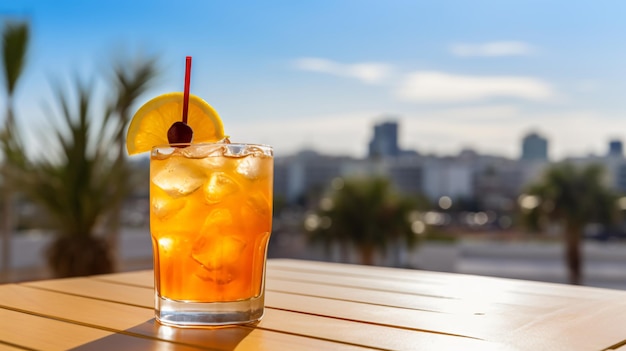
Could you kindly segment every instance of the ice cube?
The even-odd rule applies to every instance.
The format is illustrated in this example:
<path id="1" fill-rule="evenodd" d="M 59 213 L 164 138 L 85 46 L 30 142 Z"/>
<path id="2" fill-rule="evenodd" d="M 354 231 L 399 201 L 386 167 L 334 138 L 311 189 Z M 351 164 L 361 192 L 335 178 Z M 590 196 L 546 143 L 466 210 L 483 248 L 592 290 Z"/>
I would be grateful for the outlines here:
<path id="1" fill-rule="evenodd" d="M 244 209 L 248 209 L 255 213 L 256 215 L 265 217 L 270 218 L 271 216 L 271 208 L 269 200 L 261 193 L 253 193 L 248 196 L 245 204 Z"/>
<path id="2" fill-rule="evenodd" d="M 209 281 L 214 282 L 220 285 L 224 285 L 229 283 L 234 280 L 235 276 L 236 276 L 234 267 L 225 267 L 218 269 L 208 269 L 201 265 L 195 268 L 194 274 L 199 278 L 205 281 Z"/>
<path id="3" fill-rule="evenodd" d="M 162 254 L 171 254 L 174 248 L 175 242 L 174 238 L 168 237 L 160 237 L 157 242 L 158 242 L 159 253 Z"/>
<path id="4" fill-rule="evenodd" d="M 245 231 L 249 233 L 254 233 L 254 235 L 258 235 L 264 232 L 271 230 L 272 215 L 271 208 L 267 199 L 260 192 L 252 195 L 242 204 L 241 211 L 241 216 L 243 220 L 241 224 Z"/>
<path id="5" fill-rule="evenodd" d="M 201 235 L 194 243 L 192 250 L 192 258 L 202 267 L 196 270 L 196 275 L 202 279 L 214 281 L 220 284 L 225 284 L 231 281 L 235 277 L 236 264 L 241 254 L 244 250 L 246 246 L 246 242 L 238 237 L 229 235 Z"/>
<path id="6" fill-rule="evenodd" d="M 151 211 L 156 217 L 160 219 L 164 219 L 173 215 L 179 211 L 184 208 L 187 202 L 184 198 L 177 199 L 158 197 L 154 196 L 151 201 Z"/>
<path id="7" fill-rule="evenodd" d="M 193 145 L 189 147 L 182 149 L 181 154 L 185 155 L 186 157 L 195 159 L 209 157 L 220 156 L 223 154 L 225 146 L 224 144 L 199 144 L 197 145 Z"/>
<path id="8" fill-rule="evenodd" d="M 236 181 L 223 172 L 213 172 L 210 177 L 209 180 L 204 187 L 204 191 L 205 199 L 209 204 L 214 204 L 220 202 L 228 196 L 238 191 L 240 186 Z"/>
<path id="9" fill-rule="evenodd" d="M 262 174 L 261 161 L 258 157 L 248 156 L 247 157 L 240 159 L 237 164 L 237 172 L 243 176 L 247 179 L 252 180 L 257 179 Z"/>
<path id="10" fill-rule="evenodd" d="M 228 210 L 223 208 L 218 208 L 211 211 L 207 217 L 203 225 L 202 230 L 203 233 L 213 232 L 216 230 L 225 230 L 227 226 L 233 223 L 232 213 Z"/>
<path id="11" fill-rule="evenodd" d="M 164 191 L 170 196 L 175 198 L 187 195 L 192 193 L 202 186 L 206 179 L 206 175 L 201 168 L 195 165 L 189 160 L 184 160 L 177 158 L 173 158 L 168 161 L 167 165 L 160 170 L 157 174 L 152 177 L 152 182 Z"/>
<path id="12" fill-rule="evenodd" d="M 226 162 L 226 158 L 219 156 L 208 156 L 199 160 L 198 161 L 202 166 L 204 169 L 211 170 L 218 170 L 223 169 L 224 165 Z"/>

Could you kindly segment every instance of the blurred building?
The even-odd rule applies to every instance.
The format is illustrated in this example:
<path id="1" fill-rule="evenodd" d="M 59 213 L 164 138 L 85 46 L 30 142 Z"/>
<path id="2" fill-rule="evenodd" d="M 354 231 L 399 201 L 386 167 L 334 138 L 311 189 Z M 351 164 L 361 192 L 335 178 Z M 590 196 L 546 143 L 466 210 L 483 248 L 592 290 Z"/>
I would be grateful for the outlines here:
<path id="1" fill-rule="evenodd" d="M 626 162 L 622 162 L 615 168 L 614 172 L 613 185 L 615 189 L 619 191 L 623 194 L 626 194 Z"/>
<path id="2" fill-rule="evenodd" d="M 534 160 L 543 161 L 548 159 L 548 143 L 547 139 L 534 132 L 525 136 L 522 141 L 522 149 L 521 160 Z"/>
<path id="3" fill-rule="evenodd" d="M 454 199 L 463 198 L 471 198 L 474 194 L 472 183 L 472 165 L 464 162 L 459 162 L 458 158 L 436 158 L 432 157 L 424 161 L 424 179 L 422 193 L 432 200 L 435 201 L 444 195 Z"/>
<path id="4" fill-rule="evenodd" d="M 333 179 L 339 176 L 343 173 L 342 169 L 348 167 L 350 163 L 354 162 L 354 159 L 347 157 L 325 156 L 311 150 L 304 150 L 295 155 L 282 158 L 275 159 L 274 182 L 274 190 L 275 196 L 281 197 L 288 203 L 292 204 L 302 202 L 309 192 L 321 192 L 328 186 Z"/>
<path id="5" fill-rule="evenodd" d="M 397 144 L 398 124 L 394 122 L 387 122 L 374 126 L 374 136 L 370 144 L 368 157 L 360 159 L 348 157 L 323 155 L 311 150 L 302 151 L 296 155 L 275 159 L 275 184 L 274 189 L 276 196 L 281 197 L 289 204 L 303 203 L 306 199 L 329 190 L 333 179 L 340 177 L 361 177 L 374 176 L 388 178 L 396 190 L 405 195 L 422 195 L 435 202 L 445 195 L 454 200 L 459 199 L 476 201 L 485 208 L 497 211 L 513 208 L 518 197 L 528 185 L 538 180 L 551 164 L 547 158 L 548 144 L 547 140 L 536 133 L 527 134 L 522 141 L 522 157 L 518 159 L 489 155 L 481 155 L 472 150 L 463 150 L 458 155 L 450 156 L 422 155 L 415 152 L 402 151 Z M 605 168 L 605 182 L 611 188 L 626 193 L 626 159 L 622 155 L 622 143 L 613 139 L 609 144 L 609 153 L 604 156 L 590 156 L 570 158 L 564 160 L 578 165 L 599 164 Z"/>
<path id="6" fill-rule="evenodd" d="M 529 173 L 539 164 L 535 162 L 530 165 L 526 165 L 525 162 L 502 157 L 483 155 L 477 155 L 473 162 L 474 166 L 473 171 L 473 188 L 476 196 L 486 209 L 495 210 L 511 210 L 517 198 L 527 184 L 533 180 L 535 172 Z"/>
<path id="7" fill-rule="evenodd" d="M 406 155 L 402 157 L 386 159 L 384 161 L 384 169 L 387 176 L 396 189 L 406 194 L 413 195 L 423 194 L 424 190 L 427 186 L 426 181 L 427 181 L 425 171 L 427 168 L 423 161 L 423 157 L 416 155 Z"/>
<path id="8" fill-rule="evenodd" d="M 480 197 L 497 209 L 517 197 L 521 188 L 539 172 L 537 165 L 542 165 L 546 162 L 534 162 L 530 165 L 514 160 L 496 156 L 479 155 L 471 150 L 463 150 L 459 155 L 442 157 L 431 155 L 421 155 L 415 152 L 401 150 L 397 145 L 398 126 L 397 122 L 385 122 L 374 126 L 373 138 L 369 144 L 368 158 L 360 159 L 323 155 L 311 150 L 300 151 L 297 155 L 275 159 L 275 195 L 282 198 L 289 204 L 302 203 L 313 194 L 318 194 L 329 189 L 333 179 L 340 177 L 384 177 L 390 180 L 395 189 L 405 195 L 423 195 L 435 202 L 444 195 L 453 199 L 467 199 Z"/>
<path id="9" fill-rule="evenodd" d="M 489 208 L 496 210 L 510 208 L 520 192 L 534 174 L 538 174 L 537 165 L 544 165 L 548 163 L 536 162 L 528 165 L 522 161 L 464 151 L 458 155 L 442 157 L 406 154 L 394 157 L 356 159 L 344 157 L 329 156 L 308 152 L 282 158 L 277 158 L 275 164 L 275 195 L 286 200 L 288 204 L 303 204 L 305 200 L 320 194 L 330 189 L 333 179 L 340 177 L 346 178 L 357 177 L 383 177 L 389 179 L 395 189 L 402 194 L 411 196 L 422 195 L 434 202 L 444 196 L 454 199 L 476 199 Z"/>
<path id="10" fill-rule="evenodd" d="M 608 157 L 623 157 L 623 145 L 621 141 L 619 140 L 611 140 L 609 143 Z"/>
<path id="11" fill-rule="evenodd" d="M 398 156 L 400 153 L 400 149 L 398 145 L 398 123 L 389 121 L 374 125 L 373 137 L 369 143 L 368 154 L 369 158 L 376 157 L 381 157 Z"/>

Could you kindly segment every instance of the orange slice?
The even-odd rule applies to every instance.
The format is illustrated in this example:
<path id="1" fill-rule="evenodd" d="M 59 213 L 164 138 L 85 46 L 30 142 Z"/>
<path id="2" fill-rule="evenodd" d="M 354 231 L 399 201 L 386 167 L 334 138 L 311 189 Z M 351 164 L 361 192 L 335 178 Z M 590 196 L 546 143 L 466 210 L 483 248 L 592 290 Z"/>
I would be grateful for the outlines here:
<path id="1" fill-rule="evenodd" d="M 168 144 L 167 132 L 174 122 L 182 121 L 183 97 L 183 92 L 174 92 L 157 96 L 144 104 L 135 114 L 131 120 L 127 133 L 126 145 L 128 154 L 132 155 L 149 151 L 155 146 Z M 222 120 L 212 106 L 197 96 L 190 94 L 189 99 L 187 124 L 193 129 L 193 143 L 208 142 L 216 142 L 225 138 Z"/>

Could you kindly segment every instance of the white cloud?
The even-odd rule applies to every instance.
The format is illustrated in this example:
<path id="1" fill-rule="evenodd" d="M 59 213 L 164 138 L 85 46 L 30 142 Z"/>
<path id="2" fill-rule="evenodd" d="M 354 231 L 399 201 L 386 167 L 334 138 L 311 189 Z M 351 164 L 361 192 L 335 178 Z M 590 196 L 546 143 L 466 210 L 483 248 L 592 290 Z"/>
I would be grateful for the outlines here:
<path id="1" fill-rule="evenodd" d="M 523 42 L 513 41 L 497 41 L 495 42 L 491 42 L 476 44 L 463 43 L 453 44 L 450 46 L 450 50 L 454 55 L 462 57 L 471 57 L 478 56 L 483 57 L 506 56 L 513 56 L 530 55 L 535 50 L 528 44 Z"/>
<path id="2" fill-rule="evenodd" d="M 379 83 L 388 77 L 391 72 L 391 66 L 385 64 L 375 63 L 367 63 L 345 64 L 338 63 L 330 60 L 319 58 L 301 58 L 296 60 L 295 64 L 298 69 L 340 76 L 355 78 L 366 83 Z"/>
<path id="3" fill-rule="evenodd" d="M 428 71 L 410 73 L 396 92 L 398 97 L 403 100 L 427 103 L 441 103 L 481 101 L 496 97 L 511 97 L 526 100 L 539 101 L 554 98 L 556 94 L 548 83 L 536 78 L 517 76 L 479 76 L 455 75 L 442 72 Z"/>

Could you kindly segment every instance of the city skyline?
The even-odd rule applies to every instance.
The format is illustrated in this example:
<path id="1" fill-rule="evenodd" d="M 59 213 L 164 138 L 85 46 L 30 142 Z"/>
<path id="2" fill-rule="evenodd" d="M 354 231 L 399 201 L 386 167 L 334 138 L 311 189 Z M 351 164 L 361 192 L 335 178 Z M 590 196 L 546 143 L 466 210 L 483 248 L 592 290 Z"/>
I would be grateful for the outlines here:
<path id="1" fill-rule="evenodd" d="M 381 119 L 376 123 L 371 125 L 369 138 L 366 142 L 368 151 L 365 155 L 355 156 L 341 153 L 325 154 L 328 156 L 339 156 L 354 157 L 358 159 L 380 156 L 384 156 L 388 157 L 421 155 L 426 156 L 442 157 L 457 156 L 465 152 L 475 152 L 480 155 L 502 157 L 514 160 L 534 160 L 556 162 L 577 158 L 598 157 L 624 157 L 623 148 L 624 141 L 618 138 L 614 138 L 606 140 L 605 149 L 595 153 L 565 155 L 563 158 L 555 159 L 549 156 L 551 143 L 549 139 L 538 129 L 529 130 L 526 134 L 520 136 L 519 140 L 513 141 L 519 148 L 519 152 L 513 156 L 481 152 L 470 147 L 463 148 L 454 153 L 445 154 L 431 153 L 424 152 L 418 149 L 404 148 L 398 141 L 397 136 L 392 138 L 397 144 L 381 146 L 376 143 L 378 137 L 382 134 L 380 129 L 387 129 L 390 125 L 394 125 L 395 132 L 399 134 L 402 130 L 402 126 L 394 119 Z M 293 156 L 303 152 L 308 152 L 312 151 L 316 153 L 323 154 L 324 152 L 311 147 L 305 147 L 296 150 L 292 153 L 279 156 Z M 531 142 L 530 149 L 525 151 L 526 139 L 536 140 L 540 140 L 540 150 L 536 150 L 537 145 Z M 392 152 L 375 154 L 382 149 Z"/>
<path id="2" fill-rule="evenodd" d="M 105 3 L 62 0 L 54 3 L 26 0 L 0 3 L 0 19 L 28 19 L 32 29 L 31 48 L 25 74 L 16 92 L 16 110 L 30 146 L 38 144 L 50 118 L 41 105 L 54 105 L 51 81 L 70 82 L 76 75 L 95 82 L 97 96 L 107 95 L 101 79 L 93 73 L 102 71 L 114 59 L 144 54 L 160 56 L 163 77 L 140 101 L 146 101 L 155 94 L 182 90 L 185 55 L 193 55 L 192 92 L 208 100 L 222 116 L 227 132 L 235 140 L 272 144 L 280 157 L 308 147 L 329 154 L 365 157 L 373 125 L 393 115 L 402 127 L 398 137 L 400 147 L 426 154 L 453 155 L 468 147 L 480 153 L 516 158 L 522 153 L 518 141 L 535 129 L 550 141 L 549 159 L 605 154 L 609 140 L 626 138 L 626 68 L 626 48 L 619 44 L 626 25 L 619 15 L 626 10 L 626 3 L 610 1 L 600 3 L 519 1 L 402 1 L 386 2 L 367 0 L 296 2 L 273 0 L 261 2 L 215 3 L 191 0 L 178 1 L 175 6 L 163 1 L 113 1 Z M 0 94 L 0 106 L 6 99 Z"/>

